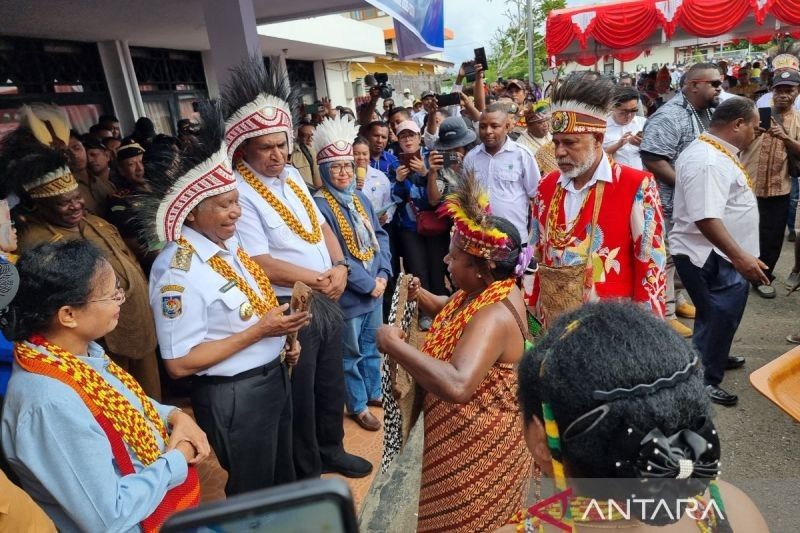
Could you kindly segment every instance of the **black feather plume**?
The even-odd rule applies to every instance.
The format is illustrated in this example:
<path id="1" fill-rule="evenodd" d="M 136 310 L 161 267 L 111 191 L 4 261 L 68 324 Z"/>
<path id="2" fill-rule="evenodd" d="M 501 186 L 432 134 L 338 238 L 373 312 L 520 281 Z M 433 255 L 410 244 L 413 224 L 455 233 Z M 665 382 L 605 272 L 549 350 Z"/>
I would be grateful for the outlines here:
<path id="1" fill-rule="evenodd" d="M 204 101 L 199 103 L 200 126 L 196 142 L 188 144 L 184 151 L 177 151 L 169 145 L 155 145 L 144 154 L 145 176 L 149 186 L 149 190 L 135 196 L 134 201 L 141 205 L 135 214 L 138 229 L 147 243 L 158 243 L 156 228 L 156 216 L 161 202 L 172 190 L 176 182 L 194 168 L 207 160 L 220 150 L 224 136 L 224 125 L 219 101 Z"/>
<path id="2" fill-rule="evenodd" d="M 14 192 L 24 198 L 23 186 L 40 178 L 49 173 L 67 165 L 68 159 L 65 151 L 51 148 L 41 143 L 24 124 L 0 138 L 0 198 L 6 198 Z"/>
<path id="3" fill-rule="evenodd" d="M 266 66 L 262 57 L 258 56 L 253 56 L 242 61 L 238 67 L 231 69 L 231 78 L 222 90 L 221 102 L 224 119 L 227 120 L 240 109 L 257 98 L 261 94 L 276 96 L 287 103 L 291 112 L 293 124 L 298 124 L 302 117 L 300 111 L 302 99 L 302 93 L 298 90 L 292 88 L 286 71 L 281 65 L 281 61 L 276 57 L 270 58 L 270 67 Z"/>

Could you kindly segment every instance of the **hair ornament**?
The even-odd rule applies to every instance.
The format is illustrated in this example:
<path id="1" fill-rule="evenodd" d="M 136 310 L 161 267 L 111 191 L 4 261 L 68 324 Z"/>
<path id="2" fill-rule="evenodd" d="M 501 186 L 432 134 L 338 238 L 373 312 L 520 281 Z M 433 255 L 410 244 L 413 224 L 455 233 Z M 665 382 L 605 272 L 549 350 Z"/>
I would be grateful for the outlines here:
<path id="1" fill-rule="evenodd" d="M 638 396 L 642 396 L 653 393 L 665 388 L 673 387 L 677 384 L 686 380 L 692 375 L 693 369 L 697 367 L 700 359 L 696 356 L 682 369 L 677 371 L 667 378 L 659 378 L 653 382 L 648 384 L 639 384 L 630 388 L 618 388 L 608 391 L 594 391 L 592 395 L 593 399 L 608 402 L 622 398 Z"/>

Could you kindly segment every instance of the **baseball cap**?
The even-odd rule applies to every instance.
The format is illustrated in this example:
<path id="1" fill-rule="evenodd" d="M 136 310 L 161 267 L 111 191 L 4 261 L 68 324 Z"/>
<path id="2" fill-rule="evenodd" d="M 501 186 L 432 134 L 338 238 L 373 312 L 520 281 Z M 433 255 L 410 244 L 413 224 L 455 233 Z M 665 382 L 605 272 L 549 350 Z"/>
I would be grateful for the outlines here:
<path id="1" fill-rule="evenodd" d="M 106 147 L 99 141 L 93 137 L 86 135 L 82 141 L 85 150 L 89 150 L 93 149 L 100 150 L 106 150 Z"/>
<path id="2" fill-rule="evenodd" d="M 422 99 L 426 98 L 427 97 L 435 96 L 435 94 L 433 91 L 427 90 L 425 91 L 423 91 L 420 97 Z"/>
<path id="3" fill-rule="evenodd" d="M 516 79 L 512 79 L 507 81 L 506 85 L 506 89 L 510 88 L 511 86 L 515 86 L 519 88 L 520 90 L 524 90 L 525 88 L 524 84 L 518 80 Z"/>
<path id="4" fill-rule="evenodd" d="M 419 134 L 420 130 L 419 126 L 414 121 L 410 120 L 406 120 L 397 125 L 396 132 L 397 137 L 404 131 L 409 130 L 415 133 Z"/>
<path id="5" fill-rule="evenodd" d="M 406 88 L 403 90 L 403 94 L 409 94 L 411 93 L 410 89 Z"/>
<path id="6" fill-rule="evenodd" d="M 776 72 L 773 79 L 772 87 L 782 86 L 780 85 L 789 86 L 796 86 L 800 85 L 800 75 L 799 71 L 786 69 L 779 73 Z"/>

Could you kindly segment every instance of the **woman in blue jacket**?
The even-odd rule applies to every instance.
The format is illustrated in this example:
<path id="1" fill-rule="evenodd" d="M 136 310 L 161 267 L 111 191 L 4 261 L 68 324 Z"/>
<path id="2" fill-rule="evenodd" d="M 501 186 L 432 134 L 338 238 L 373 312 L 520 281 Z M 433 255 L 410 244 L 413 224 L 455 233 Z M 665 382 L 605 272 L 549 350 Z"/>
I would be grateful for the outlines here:
<path id="1" fill-rule="evenodd" d="M 368 405 L 380 405 L 381 392 L 380 357 L 376 343 L 376 333 L 382 322 L 382 297 L 391 274 L 391 259 L 388 236 L 382 227 L 368 199 L 356 189 L 355 170 L 352 143 L 357 133 L 355 125 L 347 119 L 337 118 L 324 121 L 315 131 L 314 142 L 323 187 L 313 196 L 324 217 L 338 238 L 349 267 L 347 286 L 339 301 L 344 313 L 345 323 L 343 330 L 343 353 L 346 393 L 346 405 L 349 415 L 364 429 L 377 432 L 381 427 L 380 421 L 369 411 Z"/>

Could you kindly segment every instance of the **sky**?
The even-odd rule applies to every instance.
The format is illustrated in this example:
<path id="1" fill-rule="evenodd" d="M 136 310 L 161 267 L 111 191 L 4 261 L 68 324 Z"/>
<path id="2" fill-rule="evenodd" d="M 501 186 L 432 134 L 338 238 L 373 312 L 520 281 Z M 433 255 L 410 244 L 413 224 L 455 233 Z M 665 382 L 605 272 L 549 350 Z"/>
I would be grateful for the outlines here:
<path id="1" fill-rule="evenodd" d="M 445 26 L 453 30 L 455 34 L 455 39 L 445 42 L 444 58 L 457 66 L 464 61 L 473 59 L 474 49 L 484 46 L 490 56 L 490 40 L 496 29 L 508 25 L 507 19 L 503 14 L 506 9 L 504 0 L 444 0 L 444 18 Z M 571 7 L 594 4 L 606 3 L 610 0 L 567 0 L 567 6 Z"/>

